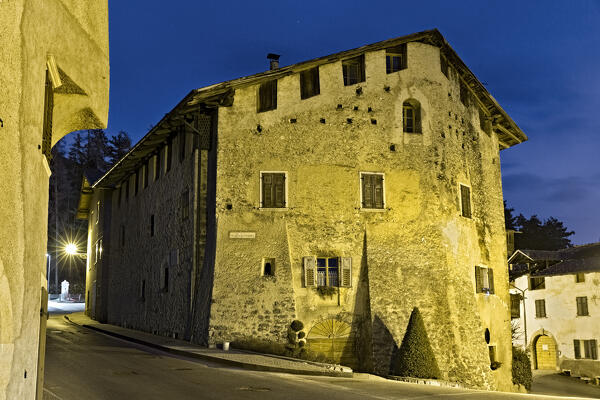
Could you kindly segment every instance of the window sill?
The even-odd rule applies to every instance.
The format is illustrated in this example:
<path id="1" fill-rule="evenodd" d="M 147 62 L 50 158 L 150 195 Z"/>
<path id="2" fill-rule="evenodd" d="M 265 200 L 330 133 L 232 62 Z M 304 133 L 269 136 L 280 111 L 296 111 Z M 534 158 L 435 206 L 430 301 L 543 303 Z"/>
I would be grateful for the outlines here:
<path id="1" fill-rule="evenodd" d="M 362 207 L 358 210 L 365 212 L 387 212 L 388 210 L 388 209 L 384 207 L 385 208 L 364 208 Z"/>
<path id="2" fill-rule="evenodd" d="M 588 314 L 586 315 L 576 315 L 576 317 L 590 317 L 590 315 Z"/>
<path id="3" fill-rule="evenodd" d="M 287 207 L 273 208 L 269 208 L 259 207 L 258 210 L 261 211 L 287 211 L 290 209 Z"/>
<path id="4" fill-rule="evenodd" d="M 536 316 L 533 318 L 538 319 L 546 319 L 549 317 L 545 316 L 541 317 L 540 315 L 540 317 Z"/>

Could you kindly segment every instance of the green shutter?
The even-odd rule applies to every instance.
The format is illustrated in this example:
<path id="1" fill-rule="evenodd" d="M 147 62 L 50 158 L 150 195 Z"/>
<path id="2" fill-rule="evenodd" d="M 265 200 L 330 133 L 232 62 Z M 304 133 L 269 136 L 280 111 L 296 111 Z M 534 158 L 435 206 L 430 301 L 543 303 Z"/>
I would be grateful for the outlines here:
<path id="1" fill-rule="evenodd" d="M 482 292 L 483 284 L 483 278 L 481 269 L 483 269 L 481 267 L 477 266 L 475 266 L 475 271 L 476 289 L 476 293 L 480 293 Z"/>

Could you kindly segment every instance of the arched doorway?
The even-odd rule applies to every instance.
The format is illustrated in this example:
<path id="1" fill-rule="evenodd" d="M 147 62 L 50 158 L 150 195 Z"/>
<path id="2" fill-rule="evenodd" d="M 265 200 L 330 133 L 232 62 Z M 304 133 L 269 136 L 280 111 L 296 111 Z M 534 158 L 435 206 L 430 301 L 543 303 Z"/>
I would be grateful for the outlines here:
<path id="1" fill-rule="evenodd" d="M 307 336 L 307 345 L 308 349 L 316 353 L 323 353 L 331 360 L 339 364 L 356 367 L 357 361 L 355 352 L 354 339 L 351 333 L 351 326 L 346 322 L 336 319 L 326 319 L 317 323 L 312 327 Z"/>
<path id="2" fill-rule="evenodd" d="M 536 338 L 534 343 L 535 357 L 536 369 L 544 369 L 555 370 L 557 365 L 557 353 L 556 344 L 553 338 L 547 335 L 541 335 Z"/>

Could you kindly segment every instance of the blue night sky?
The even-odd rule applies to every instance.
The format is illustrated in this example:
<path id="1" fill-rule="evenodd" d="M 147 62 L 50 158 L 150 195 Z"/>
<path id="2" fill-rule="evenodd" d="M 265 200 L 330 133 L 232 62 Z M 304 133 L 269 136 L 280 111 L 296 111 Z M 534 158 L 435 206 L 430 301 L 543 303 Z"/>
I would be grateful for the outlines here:
<path id="1" fill-rule="evenodd" d="M 527 135 L 530 141 L 501 152 L 504 194 L 509 205 L 525 215 L 538 214 L 542 219 L 553 215 L 577 233 L 571 238 L 576 245 L 600 240 L 600 67 L 600 0 L 554 1 L 343 1 L 165 1 L 151 0 L 122 1 L 110 0 L 111 97 L 108 133 L 113 134 L 124 129 L 136 142 L 192 89 L 268 70 L 266 54 L 270 52 L 281 54 L 281 66 L 436 27 L 473 72 Z"/>

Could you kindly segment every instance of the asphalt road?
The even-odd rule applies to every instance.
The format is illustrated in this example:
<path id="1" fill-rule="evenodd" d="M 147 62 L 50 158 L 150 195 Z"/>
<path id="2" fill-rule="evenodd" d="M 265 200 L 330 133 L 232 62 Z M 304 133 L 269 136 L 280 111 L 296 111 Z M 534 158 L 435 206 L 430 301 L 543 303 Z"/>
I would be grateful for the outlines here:
<path id="1" fill-rule="evenodd" d="M 552 397 L 476 391 L 434 387 L 390 381 L 375 377 L 371 379 L 360 379 L 302 376 L 241 370 L 215 364 L 173 356 L 153 349 L 127 342 L 70 324 L 60 315 L 53 315 L 48 322 L 44 400 L 102 400 L 227 399 L 316 399 L 339 400 L 366 399 L 423 399 L 427 398 L 446 399 L 515 399 L 548 398 Z"/>

